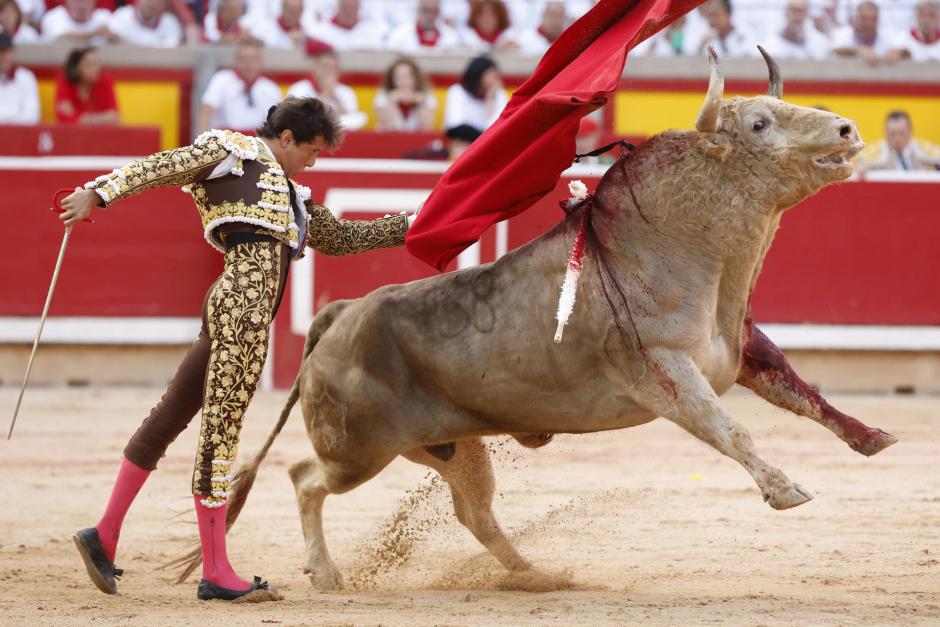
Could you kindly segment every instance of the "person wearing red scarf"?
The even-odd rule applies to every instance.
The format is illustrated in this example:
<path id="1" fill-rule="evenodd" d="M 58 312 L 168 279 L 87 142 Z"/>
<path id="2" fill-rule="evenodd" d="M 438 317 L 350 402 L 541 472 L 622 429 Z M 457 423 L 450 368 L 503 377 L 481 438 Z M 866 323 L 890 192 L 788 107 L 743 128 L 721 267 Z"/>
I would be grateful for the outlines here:
<path id="1" fill-rule="evenodd" d="M 395 51 L 411 53 L 432 50 L 441 50 L 457 48 L 460 44 L 459 37 L 456 31 L 441 20 L 441 5 L 440 0 L 418 0 L 416 20 L 412 22 L 406 22 L 391 32 L 386 43 L 386 47 Z"/>
<path id="2" fill-rule="evenodd" d="M 109 22 L 109 28 L 116 38 L 132 45 L 155 47 L 176 47 L 182 42 L 183 30 L 179 20 L 168 10 L 168 0 L 137 0 L 136 6 L 126 5 L 115 12 Z"/>
<path id="3" fill-rule="evenodd" d="M 313 13 L 307 14 L 311 17 L 306 24 L 307 30 L 311 37 L 327 44 L 335 50 L 365 50 L 382 48 L 387 34 L 386 23 L 373 19 L 373 16 L 364 15 L 361 11 L 361 0 L 338 0 L 335 13 L 330 18 L 328 13 L 317 21 L 313 21 Z"/>
<path id="4" fill-rule="evenodd" d="M 471 4 L 470 14 L 465 27 L 461 32 L 461 39 L 464 46 L 477 51 L 484 51 L 518 49 L 519 45 L 510 28 L 511 24 L 506 4 L 501 0 L 477 0 Z"/>
<path id="5" fill-rule="evenodd" d="M 918 61 L 940 61 L 940 0 L 920 0 L 915 6 L 915 13 L 916 25 L 911 29 L 898 37 L 892 50 L 886 54 L 886 60 L 909 58 Z"/>
<path id="6" fill-rule="evenodd" d="M 43 41 L 49 42 L 58 41 L 70 43 L 77 45 L 97 45 L 108 43 L 112 37 L 107 25 L 111 15 L 110 11 L 100 8 L 96 8 L 95 0 L 65 0 L 64 4 L 49 10 L 43 17 L 41 23 L 41 37 Z"/>
<path id="7" fill-rule="evenodd" d="M 264 120 L 270 107 L 281 102 L 281 91 L 277 84 L 262 75 L 262 61 L 261 48 L 259 44 L 250 41 L 239 44 L 236 49 L 234 68 L 220 70 L 213 76 L 201 98 L 201 105 L 197 115 L 195 132 L 199 134 L 211 129 L 249 130 L 259 126 Z"/>
<path id="8" fill-rule="evenodd" d="M 562 1 L 550 1 L 545 4 L 540 22 L 536 27 L 524 31 L 520 34 L 518 39 L 521 50 L 528 54 L 541 56 L 558 37 L 566 26 L 568 18 L 566 4 Z"/>
<path id="9" fill-rule="evenodd" d="M 207 42 L 230 45 L 250 41 L 258 41 L 248 30 L 248 21 L 246 17 L 246 7 L 245 0 L 221 0 L 215 11 L 207 13 L 204 22 L 203 36 Z"/>
<path id="10" fill-rule="evenodd" d="M 252 35 L 264 43 L 265 47 L 287 49 L 301 49 L 304 45 L 307 38 L 301 23 L 301 19 L 304 7 L 303 0 L 283 0 L 281 12 L 275 19 L 260 19 L 254 20 L 249 29 Z"/>

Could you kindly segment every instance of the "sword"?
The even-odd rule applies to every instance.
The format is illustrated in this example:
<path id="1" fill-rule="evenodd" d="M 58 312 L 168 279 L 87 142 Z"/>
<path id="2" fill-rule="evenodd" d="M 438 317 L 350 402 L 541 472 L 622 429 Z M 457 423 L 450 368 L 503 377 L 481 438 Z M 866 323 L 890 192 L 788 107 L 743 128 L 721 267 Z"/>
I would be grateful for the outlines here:
<path id="1" fill-rule="evenodd" d="M 43 329 L 45 323 L 60 270 L 73 225 L 66 225 L 64 234 L 48 292 L 41 317 L 40 322 L 34 342 L 21 389 L 18 398 L 8 434 L 8 440 L 11 439 L 14 427 L 36 354 Z M 61 200 L 72 193 L 73 189 L 59 189 L 53 197 L 54 208 L 51 210 L 60 213 L 64 212 L 60 205 Z M 88 217 L 82 221 L 93 222 Z"/>

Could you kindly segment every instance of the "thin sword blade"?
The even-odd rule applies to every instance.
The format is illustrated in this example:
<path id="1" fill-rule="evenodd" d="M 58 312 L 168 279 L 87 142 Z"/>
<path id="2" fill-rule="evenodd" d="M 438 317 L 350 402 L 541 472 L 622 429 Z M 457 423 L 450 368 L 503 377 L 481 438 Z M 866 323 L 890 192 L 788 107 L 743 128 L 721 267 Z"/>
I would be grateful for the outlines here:
<path id="1" fill-rule="evenodd" d="M 13 415 L 12 421 L 8 433 L 8 440 L 11 439 L 13 431 L 34 360 L 39 344 L 45 321 L 47 317 L 51 301 L 59 274 L 72 227 L 72 225 L 66 226 L 57 261 L 56 263 L 37 332 L 22 385 Z"/>

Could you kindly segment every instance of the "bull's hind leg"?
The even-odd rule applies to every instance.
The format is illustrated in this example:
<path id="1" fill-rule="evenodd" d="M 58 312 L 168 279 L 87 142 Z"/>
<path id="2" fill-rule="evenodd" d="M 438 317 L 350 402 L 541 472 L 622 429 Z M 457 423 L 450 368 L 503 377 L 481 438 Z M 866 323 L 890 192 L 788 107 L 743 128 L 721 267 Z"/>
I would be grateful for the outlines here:
<path id="1" fill-rule="evenodd" d="M 306 548 L 305 555 L 304 572 L 309 574 L 312 584 L 319 590 L 333 590 L 341 588 L 343 584 L 341 575 L 328 553 L 323 532 L 322 511 L 325 498 L 330 493 L 321 460 L 315 455 L 292 466 L 288 471 L 295 488 Z"/>
<path id="2" fill-rule="evenodd" d="M 745 332 L 750 331 L 744 350 L 737 382 L 753 391 L 760 397 L 777 406 L 810 419 L 824 426 L 845 442 L 854 450 L 867 456 L 874 455 L 897 441 L 896 437 L 877 428 L 872 428 L 832 407 L 817 391 L 800 378 L 792 368 L 779 348 L 749 320 Z"/>
<path id="3" fill-rule="evenodd" d="M 808 492 L 785 476 L 780 470 L 764 462 L 756 453 L 749 433 L 722 409 L 716 393 L 687 355 L 654 349 L 647 352 L 650 363 L 650 373 L 642 380 L 637 400 L 651 410 L 674 422 L 727 456 L 740 463 L 751 475 L 762 491 L 764 499 L 775 509 L 786 509 L 800 505 L 812 499 Z"/>
<path id="4" fill-rule="evenodd" d="M 433 456 L 423 449 L 416 449 L 403 455 L 410 460 L 431 467 L 441 475 L 450 487 L 456 517 L 487 549 L 504 567 L 511 571 L 532 570 L 530 563 L 518 553 L 497 523 L 492 510 L 492 502 L 495 489 L 495 480 L 488 452 L 479 438 L 458 440 L 455 455 L 447 462 Z"/>

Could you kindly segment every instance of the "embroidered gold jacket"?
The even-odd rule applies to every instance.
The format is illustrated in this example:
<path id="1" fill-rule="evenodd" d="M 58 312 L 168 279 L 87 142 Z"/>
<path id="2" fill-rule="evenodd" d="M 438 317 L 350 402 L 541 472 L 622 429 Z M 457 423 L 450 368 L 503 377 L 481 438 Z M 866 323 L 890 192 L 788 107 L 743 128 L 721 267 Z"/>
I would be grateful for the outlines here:
<path id="1" fill-rule="evenodd" d="M 408 226 L 406 216 L 400 215 L 369 221 L 337 220 L 329 209 L 310 201 L 310 189 L 290 181 L 302 206 L 292 205 L 288 179 L 258 139 L 230 131 L 213 130 L 199 135 L 191 146 L 165 151 L 130 163 L 85 185 L 85 189 L 94 189 L 106 206 L 156 187 L 179 186 L 192 195 L 201 217 L 207 241 L 222 252 L 224 248 L 216 229 L 225 223 L 246 223 L 290 246 L 299 258 L 307 245 L 327 255 L 344 255 L 368 250 L 403 245 Z M 226 159 L 232 166 L 226 174 L 209 178 Z"/>

